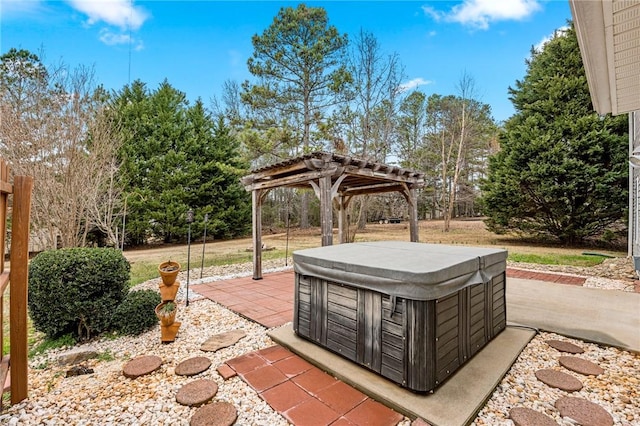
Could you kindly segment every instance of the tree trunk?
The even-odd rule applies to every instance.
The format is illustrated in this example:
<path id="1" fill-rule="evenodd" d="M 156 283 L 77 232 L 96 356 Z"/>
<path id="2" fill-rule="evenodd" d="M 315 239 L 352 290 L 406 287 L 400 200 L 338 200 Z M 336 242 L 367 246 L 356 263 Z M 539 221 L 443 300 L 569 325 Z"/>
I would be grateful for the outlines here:
<path id="1" fill-rule="evenodd" d="M 310 225 L 309 224 L 309 191 L 303 191 L 301 199 L 300 216 L 300 229 L 308 229 Z"/>
<path id="2" fill-rule="evenodd" d="M 459 179 L 463 146 L 464 145 L 466 120 L 466 102 L 463 98 L 462 113 L 461 124 L 460 139 L 459 139 L 455 166 L 453 179 L 449 195 L 449 204 L 446 212 L 448 216 L 445 220 L 445 231 L 449 231 L 449 227 L 456 197 L 456 192 L 457 184 Z"/>
<path id="3" fill-rule="evenodd" d="M 445 146 L 445 134 L 443 129 L 442 134 L 441 152 L 442 164 L 442 205 L 444 222 L 444 226 L 443 231 L 448 233 L 449 229 L 449 225 L 448 221 L 449 215 L 447 211 L 448 207 L 448 202 L 447 195 L 449 192 L 446 187 L 447 183 L 447 164 L 448 164 Z"/>
<path id="4" fill-rule="evenodd" d="M 363 230 L 366 228 L 367 216 L 367 208 L 368 202 L 367 204 L 368 196 L 364 195 L 360 197 L 360 209 L 358 217 L 358 224 L 357 229 L 359 230 Z"/>

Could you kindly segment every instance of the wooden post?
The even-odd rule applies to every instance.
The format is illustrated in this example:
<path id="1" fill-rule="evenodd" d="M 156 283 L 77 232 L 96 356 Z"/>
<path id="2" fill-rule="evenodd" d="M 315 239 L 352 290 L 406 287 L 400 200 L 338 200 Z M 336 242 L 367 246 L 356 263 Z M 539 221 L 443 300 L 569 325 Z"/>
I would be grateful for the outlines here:
<path id="1" fill-rule="evenodd" d="M 322 246 L 328 246 L 333 244 L 333 228 L 332 205 L 331 191 L 332 187 L 331 180 L 331 176 L 324 176 L 319 179 L 320 205 Z"/>
<path id="2" fill-rule="evenodd" d="M 339 243 L 343 244 L 348 242 L 347 226 L 347 213 L 345 196 L 341 194 L 338 197 L 338 204 L 339 208 L 338 217 L 338 231 Z"/>
<path id="3" fill-rule="evenodd" d="M 12 188 L 9 182 L 9 167 L 4 160 L 0 159 L 0 234 L 1 237 L 0 242 L 0 246 L 2 250 L 2 255 L 0 258 L 0 273 L 5 271 L 4 257 L 6 246 L 6 236 L 8 203 L 9 194 L 12 193 Z M 2 355 L 0 352 L 0 359 Z M 1 293 L 0 297 L 2 297 Z"/>
<path id="4" fill-rule="evenodd" d="M 8 203 L 9 194 L 13 193 L 13 188 L 9 181 L 9 168 L 5 161 L 0 158 L 0 236 L 0 251 L 2 255 L 0 258 L 0 346 L 4 346 L 5 336 L 3 330 L 5 326 L 4 309 L 1 308 L 4 306 L 4 298 L 6 291 L 10 284 L 9 279 L 9 272 L 5 270 L 4 264 L 6 244 L 6 234 Z M 9 364 L 10 354 L 5 354 L 1 347 L 0 348 L 0 386 L 4 387 L 9 370 Z M 0 400 L 0 411 L 3 411 L 3 404 Z M 3 389 L 0 389 L 0 394 L 4 394 Z"/>
<path id="5" fill-rule="evenodd" d="M 11 403 L 15 404 L 27 398 L 28 393 L 27 332 L 27 305 L 28 283 L 28 263 L 29 223 L 31 204 L 31 196 L 33 185 L 33 178 L 26 176 L 15 176 L 14 181 L 13 211 L 12 220 L 12 240 L 10 258 L 10 283 L 11 287 L 10 308 L 10 354 L 11 364 L 10 369 L 12 378 L 11 383 Z"/>
<path id="6" fill-rule="evenodd" d="M 261 238 L 262 232 L 261 209 L 262 198 L 261 196 L 262 190 L 258 189 L 254 189 L 252 192 L 252 211 L 253 233 L 253 280 L 262 280 L 262 245 Z"/>
<path id="7" fill-rule="evenodd" d="M 417 196 L 416 189 L 413 188 L 409 190 L 408 198 L 410 222 L 410 242 L 419 242 L 418 212 L 417 211 Z"/>

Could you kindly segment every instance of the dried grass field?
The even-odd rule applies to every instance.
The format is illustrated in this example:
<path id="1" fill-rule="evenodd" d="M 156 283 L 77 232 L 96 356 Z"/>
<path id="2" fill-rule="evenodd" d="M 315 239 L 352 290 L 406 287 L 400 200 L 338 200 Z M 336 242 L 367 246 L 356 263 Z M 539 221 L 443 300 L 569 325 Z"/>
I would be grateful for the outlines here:
<path id="1" fill-rule="evenodd" d="M 452 220 L 449 232 L 443 232 L 444 225 L 443 221 L 419 221 L 419 240 L 424 243 L 453 244 L 501 248 L 507 249 L 510 255 L 559 257 L 580 256 L 586 249 L 582 247 L 563 247 L 552 242 L 538 241 L 524 241 L 515 236 L 497 235 L 487 230 L 482 220 Z M 169 259 L 176 260 L 186 267 L 188 254 L 191 268 L 199 268 L 202 263 L 207 266 L 231 263 L 249 262 L 252 258 L 252 238 L 245 238 L 222 241 L 207 241 L 203 248 L 202 238 L 194 235 L 189 254 L 187 245 L 165 245 L 125 251 L 125 255 L 131 263 L 135 282 L 135 269 L 142 269 L 143 265 L 156 264 Z M 282 258 L 284 266 L 285 252 L 289 258 L 294 250 L 321 246 L 320 228 L 316 227 L 307 229 L 274 230 L 264 229 L 262 240 L 267 249 L 263 253 L 263 259 L 271 259 Z M 391 240 L 409 240 L 409 224 L 405 221 L 397 224 L 368 224 L 364 230 L 356 231 L 355 242 Z M 603 254 L 619 257 L 627 256 L 625 252 L 589 248 Z M 338 241 L 337 232 L 334 228 L 334 242 Z"/>

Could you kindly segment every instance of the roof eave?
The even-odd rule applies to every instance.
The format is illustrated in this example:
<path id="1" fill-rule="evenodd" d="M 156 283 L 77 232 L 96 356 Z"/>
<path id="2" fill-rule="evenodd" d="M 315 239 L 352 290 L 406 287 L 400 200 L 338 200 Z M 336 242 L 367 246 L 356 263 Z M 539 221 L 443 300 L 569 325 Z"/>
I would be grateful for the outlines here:
<path id="1" fill-rule="evenodd" d="M 612 113 L 617 114 L 616 104 L 611 96 L 615 96 L 615 85 L 611 83 L 612 74 L 609 68 L 613 66 L 612 60 L 608 55 L 606 32 L 611 30 L 611 25 L 607 30 L 605 7 L 610 7 L 607 2 L 598 2 L 575 0 L 569 0 L 579 45 L 581 50 L 587 79 L 594 109 L 600 114 Z"/>

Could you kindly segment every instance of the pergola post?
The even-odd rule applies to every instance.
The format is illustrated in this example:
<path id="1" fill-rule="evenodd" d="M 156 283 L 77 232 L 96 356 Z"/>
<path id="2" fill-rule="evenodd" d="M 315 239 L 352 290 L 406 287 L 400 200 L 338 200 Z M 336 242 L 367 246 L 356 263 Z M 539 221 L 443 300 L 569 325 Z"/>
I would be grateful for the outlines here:
<path id="1" fill-rule="evenodd" d="M 408 199 L 410 223 L 410 242 L 419 242 L 418 216 L 417 205 L 417 191 L 413 188 L 409 190 L 409 195 Z"/>
<path id="2" fill-rule="evenodd" d="M 319 178 L 319 188 L 321 229 L 321 236 L 322 246 L 328 246 L 333 244 L 333 228 L 332 205 L 332 201 L 331 192 L 332 188 L 331 175 L 325 176 Z"/>
<path id="3" fill-rule="evenodd" d="M 252 190 L 252 207 L 253 251 L 253 279 L 258 280 L 262 279 L 262 247 L 261 236 L 262 232 L 261 209 L 262 199 L 261 195 L 263 190 L 257 189 Z"/>
<path id="4" fill-rule="evenodd" d="M 348 218 L 347 219 L 346 198 L 344 195 L 340 194 L 338 197 L 338 206 L 339 204 L 338 213 L 338 231 L 339 243 L 343 244 L 348 242 L 348 228 L 346 227 Z"/>

